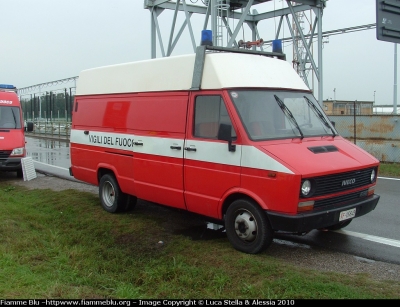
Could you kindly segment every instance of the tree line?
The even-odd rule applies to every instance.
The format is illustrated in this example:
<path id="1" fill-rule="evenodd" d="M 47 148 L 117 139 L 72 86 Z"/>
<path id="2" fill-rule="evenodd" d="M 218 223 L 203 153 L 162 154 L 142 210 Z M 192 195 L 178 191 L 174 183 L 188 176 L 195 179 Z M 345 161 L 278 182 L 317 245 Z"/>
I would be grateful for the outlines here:
<path id="1" fill-rule="evenodd" d="M 51 91 L 40 94 L 35 93 L 30 95 L 30 98 L 22 98 L 21 101 L 22 108 L 24 115 L 25 120 L 31 120 L 35 121 L 40 119 L 42 120 L 51 121 L 61 119 L 66 121 L 70 121 L 72 117 L 72 109 L 74 98 L 70 87 L 70 90 L 65 89 L 64 92 L 53 92 Z"/>

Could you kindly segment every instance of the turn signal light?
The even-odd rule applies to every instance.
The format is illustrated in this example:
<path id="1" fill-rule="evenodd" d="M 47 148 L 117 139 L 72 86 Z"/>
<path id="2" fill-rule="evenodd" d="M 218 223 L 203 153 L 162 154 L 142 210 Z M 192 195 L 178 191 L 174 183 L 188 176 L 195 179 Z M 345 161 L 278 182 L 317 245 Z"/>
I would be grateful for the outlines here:
<path id="1" fill-rule="evenodd" d="M 301 212 L 313 210 L 314 206 L 314 201 L 309 201 L 305 202 L 302 202 L 298 203 L 298 210 L 296 211 Z"/>
<path id="2" fill-rule="evenodd" d="M 371 187 L 368 189 L 368 196 L 370 196 L 374 194 L 375 192 L 375 186 Z"/>

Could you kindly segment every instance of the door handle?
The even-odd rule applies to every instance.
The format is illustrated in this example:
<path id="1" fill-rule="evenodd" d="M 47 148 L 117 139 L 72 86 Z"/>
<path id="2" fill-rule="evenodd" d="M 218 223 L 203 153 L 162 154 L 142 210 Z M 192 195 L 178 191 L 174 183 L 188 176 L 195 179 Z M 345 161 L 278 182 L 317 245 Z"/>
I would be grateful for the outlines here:
<path id="1" fill-rule="evenodd" d="M 132 144 L 139 146 L 143 146 L 143 143 L 141 142 L 135 142 Z"/>
<path id="2" fill-rule="evenodd" d="M 184 149 L 188 151 L 196 151 L 196 148 L 194 147 L 185 147 Z"/>
<path id="3" fill-rule="evenodd" d="M 170 146 L 171 149 L 181 150 L 181 146 Z"/>

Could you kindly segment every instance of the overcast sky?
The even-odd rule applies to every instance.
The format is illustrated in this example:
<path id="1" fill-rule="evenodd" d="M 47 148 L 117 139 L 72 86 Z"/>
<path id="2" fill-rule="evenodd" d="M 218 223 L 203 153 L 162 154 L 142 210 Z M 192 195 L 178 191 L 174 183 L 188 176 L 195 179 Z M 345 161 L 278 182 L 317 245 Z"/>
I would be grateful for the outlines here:
<path id="1" fill-rule="evenodd" d="M 11 0 L 0 0 L 1 17 L 0 22 L 1 33 L 0 38 L 0 83 L 13 84 L 19 88 L 71 77 L 78 76 L 81 70 L 101 66 L 147 59 L 151 58 L 150 49 L 150 11 L 144 8 L 144 0 Z M 393 104 L 394 94 L 394 43 L 376 40 L 376 29 L 330 36 L 323 49 L 323 99 L 371 101 L 375 100 L 377 104 Z M 328 0 L 323 15 L 323 32 L 333 30 L 370 24 L 376 22 L 375 0 Z M 189 33 L 187 28 L 172 55 L 192 53 L 193 49 L 188 39 Z M 164 45 L 167 41 L 173 13 L 169 11 L 161 14 L 159 20 L 164 32 Z M 254 6 L 259 13 L 282 7 L 285 2 L 276 0 L 268 3 Z M 265 41 L 273 39 L 273 31 L 267 31 L 271 24 L 260 22 L 258 26 L 261 36 Z M 195 35 L 198 45 L 204 15 L 193 18 Z M 291 60 L 293 52 L 291 44 L 283 50 Z M 73 86 L 72 84 L 58 86 L 61 88 Z M 197 0 L 186 0 L 189 5 Z M 251 37 L 243 37 L 246 42 Z M 156 56 L 162 57 L 159 51 Z M 284 37 L 289 35 L 287 30 Z"/>

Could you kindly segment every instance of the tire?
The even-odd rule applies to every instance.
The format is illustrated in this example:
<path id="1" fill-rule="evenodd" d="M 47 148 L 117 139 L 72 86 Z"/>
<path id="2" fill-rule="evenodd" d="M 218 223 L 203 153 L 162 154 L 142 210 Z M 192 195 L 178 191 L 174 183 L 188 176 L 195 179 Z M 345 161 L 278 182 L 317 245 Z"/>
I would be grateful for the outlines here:
<path id="1" fill-rule="evenodd" d="M 17 173 L 17 178 L 23 178 L 23 173 L 22 169 L 18 169 L 20 170 L 17 170 L 16 175 Z"/>
<path id="2" fill-rule="evenodd" d="M 332 231 L 341 229 L 347 226 L 351 223 L 352 219 L 351 219 L 344 221 L 340 222 L 337 224 L 327 227 L 325 227 L 325 229 L 330 230 Z"/>
<path id="3" fill-rule="evenodd" d="M 25 131 L 30 132 L 32 132 L 34 128 L 34 123 L 32 122 L 27 122 L 27 126 L 25 127 Z"/>
<path id="4" fill-rule="evenodd" d="M 273 231 L 263 210 L 256 204 L 253 201 L 245 199 L 240 199 L 233 202 L 227 209 L 225 220 L 225 228 L 228 239 L 235 249 L 248 254 L 256 254 L 268 248 L 272 242 L 273 238 Z"/>
<path id="5" fill-rule="evenodd" d="M 103 209 L 108 212 L 113 213 L 122 212 L 132 208 L 136 205 L 136 197 L 128 195 L 122 192 L 114 175 L 110 174 L 106 174 L 101 177 L 99 187 L 99 195 Z"/>

